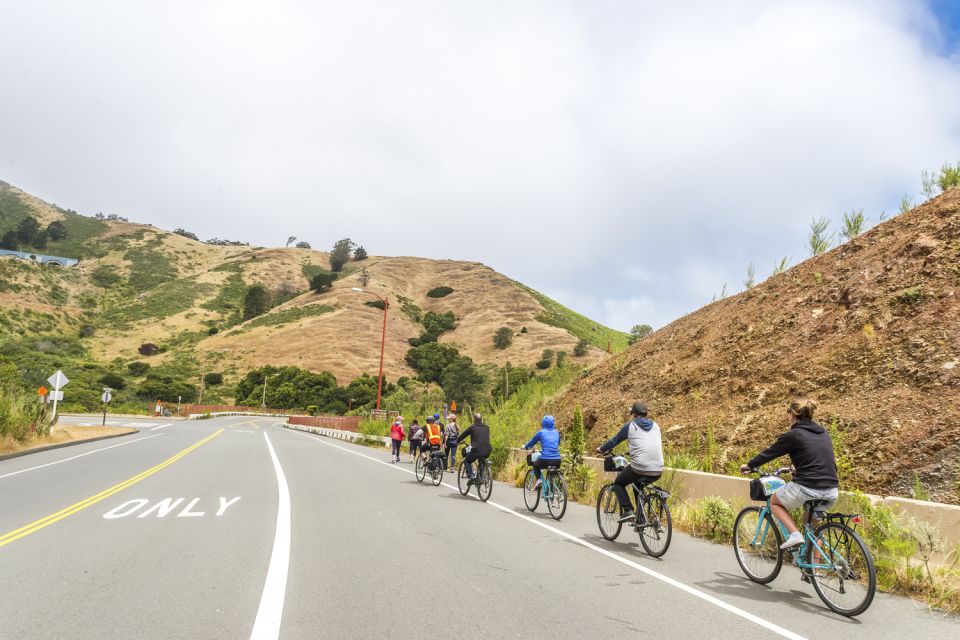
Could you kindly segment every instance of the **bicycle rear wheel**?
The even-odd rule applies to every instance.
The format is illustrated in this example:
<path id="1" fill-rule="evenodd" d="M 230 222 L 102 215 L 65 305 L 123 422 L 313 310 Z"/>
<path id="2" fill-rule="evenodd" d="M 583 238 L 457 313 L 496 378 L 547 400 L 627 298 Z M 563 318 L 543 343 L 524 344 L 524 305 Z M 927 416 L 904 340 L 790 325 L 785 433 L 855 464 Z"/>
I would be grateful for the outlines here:
<path id="1" fill-rule="evenodd" d="M 422 482 L 426 475 L 426 465 L 425 456 L 422 454 L 417 457 L 415 468 L 415 475 L 418 482 Z"/>
<path id="2" fill-rule="evenodd" d="M 458 490 L 462 496 L 466 496 L 469 491 L 468 480 L 465 463 L 461 461 L 458 466 L 457 479 Z"/>
<path id="3" fill-rule="evenodd" d="M 613 484 L 608 484 L 601 489 L 598 496 L 596 510 L 598 526 L 603 537 L 608 540 L 613 541 L 619 536 L 622 528 L 622 523 L 618 522 L 620 515 L 619 505 L 613 490 Z"/>
<path id="4" fill-rule="evenodd" d="M 535 511 L 538 506 L 541 496 L 541 492 L 539 488 L 535 488 L 536 482 L 536 471 L 532 468 L 527 471 L 524 481 L 523 488 L 524 503 L 529 511 Z"/>
<path id="5" fill-rule="evenodd" d="M 734 550 L 739 565 L 748 578 L 759 584 L 767 584 L 776 578 L 782 568 L 783 554 L 779 547 L 783 540 L 780 530 L 768 511 L 760 521 L 761 508 L 757 506 L 743 508 L 734 522 Z"/>
<path id="6" fill-rule="evenodd" d="M 650 556 L 659 558 L 665 554 L 668 549 L 672 539 L 672 520 L 670 512 L 665 500 L 660 494 L 650 493 L 644 500 L 644 507 L 647 524 L 640 531 L 640 542 Z"/>
<path id="7" fill-rule="evenodd" d="M 820 552 L 811 544 L 805 562 L 815 565 L 828 565 L 823 568 L 812 569 L 811 581 L 817 594 L 830 609 L 839 614 L 850 617 L 863 613 L 871 605 L 876 589 L 876 573 L 871 553 L 864 542 L 854 530 L 837 522 L 824 522 L 815 531 L 817 542 L 824 555 L 820 558 Z"/>
<path id="8" fill-rule="evenodd" d="M 478 468 L 477 490 L 479 499 L 483 502 L 485 502 L 490 498 L 492 491 L 492 469 L 487 461 L 483 461 Z"/>
<path id="9" fill-rule="evenodd" d="M 558 471 L 554 471 L 548 474 L 547 480 L 550 484 L 550 495 L 547 501 L 547 507 L 550 514 L 555 520 L 560 520 L 564 515 L 567 505 L 567 491 L 565 481 L 563 475 Z"/>
<path id="10" fill-rule="evenodd" d="M 439 486 L 442 481 L 444 470 L 444 461 L 437 459 L 434 462 L 435 466 L 432 472 L 432 482 L 434 486 Z"/>

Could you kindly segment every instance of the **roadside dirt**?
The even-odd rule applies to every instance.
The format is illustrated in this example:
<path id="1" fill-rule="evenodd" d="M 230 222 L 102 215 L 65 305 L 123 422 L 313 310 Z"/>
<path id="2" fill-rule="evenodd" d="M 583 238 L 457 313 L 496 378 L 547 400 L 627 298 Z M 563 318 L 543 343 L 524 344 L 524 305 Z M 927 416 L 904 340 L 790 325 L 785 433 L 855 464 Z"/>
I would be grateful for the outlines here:
<path id="1" fill-rule="evenodd" d="M 134 433 L 137 429 L 116 427 L 80 427 L 70 426 L 57 429 L 48 436 L 40 438 L 33 438 L 23 443 L 9 438 L 0 438 L 0 456 L 33 450 L 52 445 L 67 443 L 77 443 L 96 438 L 124 433 Z"/>

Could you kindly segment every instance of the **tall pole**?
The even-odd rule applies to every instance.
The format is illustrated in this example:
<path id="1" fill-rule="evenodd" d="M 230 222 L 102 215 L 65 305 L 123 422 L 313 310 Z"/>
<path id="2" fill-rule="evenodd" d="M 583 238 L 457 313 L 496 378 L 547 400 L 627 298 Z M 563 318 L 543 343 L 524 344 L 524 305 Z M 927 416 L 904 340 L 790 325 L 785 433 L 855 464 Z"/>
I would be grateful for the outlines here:
<path id="1" fill-rule="evenodd" d="M 382 298 L 384 305 L 383 312 L 383 325 L 381 345 L 380 362 L 378 381 L 378 388 L 376 406 L 376 410 L 380 410 L 381 397 L 383 377 L 383 369 L 385 345 L 385 340 L 387 320 L 387 312 L 389 304 L 386 298 Z"/>
<path id="2" fill-rule="evenodd" d="M 266 375 L 264 377 L 264 383 L 263 390 L 261 407 L 264 408 L 266 407 L 265 402 L 265 397 L 267 386 L 267 382 L 270 376 Z"/>

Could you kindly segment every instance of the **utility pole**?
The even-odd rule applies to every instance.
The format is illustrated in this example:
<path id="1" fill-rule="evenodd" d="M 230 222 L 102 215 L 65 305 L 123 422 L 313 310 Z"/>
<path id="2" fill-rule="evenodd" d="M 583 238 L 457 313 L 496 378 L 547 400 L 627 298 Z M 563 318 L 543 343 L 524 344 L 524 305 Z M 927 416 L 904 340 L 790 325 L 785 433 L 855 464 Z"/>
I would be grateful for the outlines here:
<path id="1" fill-rule="evenodd" d="M 383 325 L 381 342 L 380 361 L 378 380 L 378 387 L 376 405 L 376 410 L 380 411 L 383 377 L 383 369 L 385 346 L 385 340 L 387 321 L 387 314 L 389 306 L 389 302 L 386 297 L 382 297 L 372 292 L 354 286 L 351 291 L 362 293 L 366 293 L 375 297 L 383 303 Z"/>

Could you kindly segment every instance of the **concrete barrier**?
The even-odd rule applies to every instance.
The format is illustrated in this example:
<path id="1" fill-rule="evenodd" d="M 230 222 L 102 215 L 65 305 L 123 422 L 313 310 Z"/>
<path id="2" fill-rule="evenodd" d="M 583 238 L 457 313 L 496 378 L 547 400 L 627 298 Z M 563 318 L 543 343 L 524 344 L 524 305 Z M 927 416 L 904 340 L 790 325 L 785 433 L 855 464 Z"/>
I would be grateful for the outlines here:
<path id="1" fill-rule="evenodd" d="M 377 441 L 382 443 L 384 447 L 390 447 L 390 437 L 381 436 L 367 435 L 355 432 L 323 427 L 304 425 L 288 422 L 284 424 L 285 428 L 342 440 L 355 443 L 359 441 Z"/>

